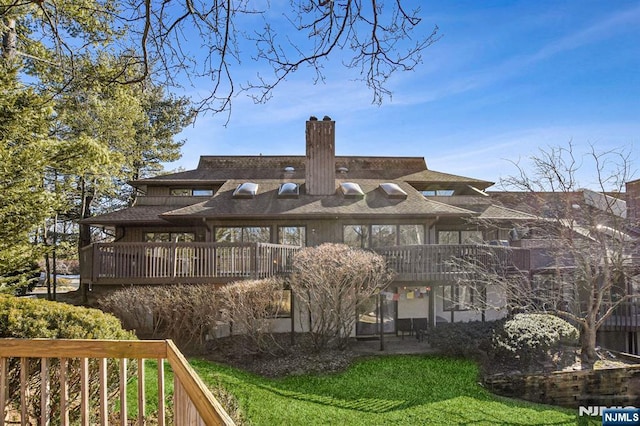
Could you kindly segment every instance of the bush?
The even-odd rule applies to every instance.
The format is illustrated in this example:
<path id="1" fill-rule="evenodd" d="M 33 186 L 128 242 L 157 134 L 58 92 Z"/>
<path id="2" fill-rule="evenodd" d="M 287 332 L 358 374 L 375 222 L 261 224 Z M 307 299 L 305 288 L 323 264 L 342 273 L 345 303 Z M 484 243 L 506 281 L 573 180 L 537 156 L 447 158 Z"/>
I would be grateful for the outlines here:
<path id="1" fill-rule="evenodd" d="M 511 319 L 505 322 L 503 328 L 497 332 L 494 338 L 494 347 L 497 353 L 516 360 L 522 367 L 533 368 L 535 362 L 544 363 L 550 362 L 556 355 L 560 354 L 563 345 L 577 345 L 579 333 L 576 328 L 561 318 L 548 314 L 517 314 Z"/>
<path id="2" fill-rule="evenodd" d="M 80 339 L 109 339 L 130 340 L 135 338 L 133 334 L 122 329 L 118 319 L 95 309 L 83 308 L 45 300 L 21 298 L 0 295 L 0 338 L 57 338 Z M 29 359 L 27 366 L 27 381 L 30 387 L 29 399 L 26 404 L 29 416 L 36 419 L 40 417 L 40 359 Z M 10 358 L 8 374 L 9 380 L 9 398 L 8 403 L 17 406 L 20 402 L 20 359 Z M 67 366 L 69 401 L 79 401 L 80 393 L 80 360 L 70 359 Z M 60 386 L 57 360 L 52 360 L 50 366 L 50 386 L 51 407 L 59 407 Z M 118 388 L 119 367 L 118 362 L 108 362 L 108 375 L 109 393 L 114 391 Z M 99 381 L 97 366 L 97 360 L 91 360 L 89 383 L 91 389 L 97 389 Z M 91 406 L 98 406 L 98 396 L 96 392 L 91 392 Z M 78 420 L 79 410 L 71 410 L 72 422 Z M 129 367 L 135 370 L 135 364 Z"/>
<path id="3" fill-rule="evenodd" d="M 2 276 L 0 276 L 0 294 L 9 294 L 19 296 L 25 295 L 32 291 L 33 289 L 38 283 L 40 275 L 40 268 L 35 262 L 16 270 L 6 273 Z"/>
<path id="4" fill-rule="evenodd" d="M 184 351 L 201 350 L 206 339 L 215 329 L 220 318 L 220 308 L 215 285 L 201 285 L 141 286 L 132 286 L 115 292 L 100 299 L 98 303 L 103 310 L 111 313 L 118 317 L 127 328 L 135 329 L 139 335 L 153 338 L 172 339 Z"/>
<path id="5" fill-rule="evenodd" d="M 231 323 L 235 332 L 242 333 L 245 338 L 244 352 L 249 353 L 275 353 L 281 348 L 273 337 L 273 323 L 272 319 L 276 318 L 285 311 L 290 311 L 290 299 L 283 294 L 284 282 L 276 278 L 236 282 L 218 289 L 223 307 L 223 320 Z"/>
<path id="6" fill-rule="evenodd" d="M 388 268 L 384 257 L 375 253 L 350 247 L 346 245 L 325 243 L 317 247 L 307 247 L 296 253 L 293 258 L 293 266 L 295 271 L 290 280 L 291 288 L 302 309 L 309 311 L 310 331 L 314 348 L 320 350 L 335 347 L 342 349 L 346 348 L 356 322 L 356 313 L 369 303 L 372 297 L 381 290 L 387 287 L 394 275 Z"/>
<path id="7" fill-rule="evenodd" d="M 22 298 L 0 295 L 0 337 L 27 338 L 55 338 L 78 339 L 122 339 L 127 340 L 136 339 L 133 334 L 123 329 L 119 320 L 113 316 L 96 309 L 85 308 L 37 299 Z"/>
<path id="8" fill-rule="evenodd" d="M 502 327 L 503 320 L 483 322 L 477 321 L 439 324 L 435 327 L 428 329 L 426 333 L 426 338 L 432 347 L 436 349 L 442 354 L 447 356 L 468 358 L 480 361 L 486 361 L 492 348 L 492 337 L 495 330 Z"/>

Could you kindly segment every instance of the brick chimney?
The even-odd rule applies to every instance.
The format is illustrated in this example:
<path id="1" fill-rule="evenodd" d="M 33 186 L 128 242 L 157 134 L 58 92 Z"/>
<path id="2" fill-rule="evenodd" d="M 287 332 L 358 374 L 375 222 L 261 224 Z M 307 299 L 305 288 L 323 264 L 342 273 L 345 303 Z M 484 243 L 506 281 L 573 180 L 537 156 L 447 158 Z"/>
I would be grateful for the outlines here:
<path id="1" fill-rule="evenodd" d="M 326 115 L 321 122 L 316 118 L 312 116 L 306 123 L 306 166 L 305 170 L 306 188 L 306 193 L 312 195 L 333 195 L 335 192 L 335 121 Z"/>
<path id="2" fill-rule="evenodd" d="M 633 180 L 635 181 L 627 182 L 625 184 L 626 199 L 627 213 L 627 218 L 634 220 L 640 220 L 640 180 Z"/>

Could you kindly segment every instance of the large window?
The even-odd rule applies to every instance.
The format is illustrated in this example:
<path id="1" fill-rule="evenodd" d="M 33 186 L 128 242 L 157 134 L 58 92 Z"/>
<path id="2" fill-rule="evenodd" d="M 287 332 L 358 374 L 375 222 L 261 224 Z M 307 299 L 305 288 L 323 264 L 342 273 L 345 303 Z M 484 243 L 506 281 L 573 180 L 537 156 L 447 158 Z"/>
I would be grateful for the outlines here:
<path id="1" fill-rule="evenodd" d="M 480 299 L 475 289 L 471 287 L 463 285 L 453 284 L 455 285 L 449 285 L 443 286 L 443 311 L 460 311 L 469 310 L 475 306 L 475 304 L 479 303 Z"/>
<path id="2" fill-rule="evenodd" d="M 393 225 L 371 225 L 371 244 L 372 248 L 393 246 L 397 245 L 397 226 Z"/>
<path id="3" fill-rule="evenodd" d="M 419 245 L 424 244 L 424 225 L 399 225 L 399 245 Z"/>
<path id="4" fill-rule="evenodd" d="M 267 243 L 271 242 L 271 227 L 217 227 L 215 231 L 215 242 L 222 242 L 238 243 L 242 242 L 260 242 Z"/>
<path id="5" fill-rule="evenodd" d="M 483 236 L 481 231 L 473 230 L 443 230 L 438 232 L 438 244 L 446 244 L 450 245 L 465 244 L 478 244 L 483 242 Z"/>
<path id="6" fill-rule="evenodd" d="M 370 225 L 345 225 L 343 228 L 343 242 L 353 247 L 366 248 L 373 248 L 389 246 L 424 244 L 424 225 L 415 224 L 401 225 L 376 224 Z"/>
<path id="7" fill-rule="evenodd" d="M 179 232 L 147 232 L 144 236 L 145 242 L 191 242 L 195 241 L 195 233 Z"/>
<path id="8" fill-rule="evenodd" d="M 347 245 L 358 248 L 369 248 L 369 227 L 366 225 L 345 225 L 343 229 L 343 242 Z"/>
<path id="9" fill-rule="evenodd" d="M 303 226 L 279 226 L 278 229 L 278 242 L 279 244 L 295 246 L 303 247 L 306 246 L 306 228 Z"/>

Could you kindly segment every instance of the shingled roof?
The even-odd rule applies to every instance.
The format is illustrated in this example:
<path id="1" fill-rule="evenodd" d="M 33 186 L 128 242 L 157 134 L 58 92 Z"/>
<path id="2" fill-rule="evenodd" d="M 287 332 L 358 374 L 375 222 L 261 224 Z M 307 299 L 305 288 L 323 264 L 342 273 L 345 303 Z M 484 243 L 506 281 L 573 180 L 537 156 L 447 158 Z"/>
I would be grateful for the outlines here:
<path id="1" fill-rule="evenodd" d="M 202 156 L 197 169 L 133 181 L 129 182 L 134 186 L 151 185 L 175 185 L 216 183 L 220 184 L 230 179 L 305 179 L 305 156 Z M 336 170 L 347 169 L 345 173 L 339 173 L 336 177 L 348 179 L 370 179 L 397 180 L 406 182 L 470 184 L 482 190 L 490 186 L 492 182 L 429 170 L 423 157 L 375 157 L 353 156 L 336 156 L 335 161 Z M 285 168 L 292 168 L 294 171 L 285 171 Z"/>
<path id="2" fill-rule="evenodd" d="M 445 215 L 472 216 L 475 212 L 442 203 L 428 200 L 404 181 L 397 184 L 408 194 L 406 199 L 389 199 L 378 187 L 381 182 L 377 180 L 353 179 L 347 181 L 359 184 L 365 194 L 363 197 L 351 198 L 345 197 L 338 189 L 333 196 L 313 196 L 304 193 L 304 186 L 299 197 L 292 199 L 278 199 L 277 192 L 280 180 L 260 180 L 257 194 L 252 199 L 234 199 L 232 195 L 237 186 L 247 180 L 228 180 L 211 199 L 194 205 L 166 212 L 161 216 L 168 220 L 179 218 L 215 218 L 295 217 L 321 217 L 334 216 L 363 217 L 385 216 L 404 217 L 432 215 Z M 303 185 L 303 180 L 293 180 L 293 182 Z"/>
<path id="3" fill-rule="evenodd" d="M 163 224 L 188 219 L 217 218 L 269 218 L 283 217 L 290 218 L 331 217 L 382 217 L 477 216 L 483 213 L 490 204 L 481 208 L 456 205 L 449 200 L 425 198 L 420 191 L 433 184 L 438 188 L 463 188 L 471 187 L 483 190 L 492 185 L 491 182 L 429 170 L 423 157 L 335 156 L 336 190 L 333 195 L 308 195 L 305 190 L 305 156 L 202 156 L 196 169 L 131 182 L 133 186 L 200 187 L 211 185 L 220 187 L 213 196 L 188 206 L 169 206 L 141 205 L 84 220 L 84 223 L 100 225 L 149 224 Z M 258 182 L 258 192 L 253 199 L 235 199 L 232 194 L 236 187 L 243 182 Z M 294 182 L 301 186 L 299 198 L 282 199 L 277 196 L 278 186 L 284 182 Z M 406 199 L 395 199 L 387 197 L 379 188 L 379 183 L 394 182 L 407 193 Z M 337 189 L 341 182 L 354 182 L 361 186 L 365 195 L 359 198 L 347 198 Z"/>

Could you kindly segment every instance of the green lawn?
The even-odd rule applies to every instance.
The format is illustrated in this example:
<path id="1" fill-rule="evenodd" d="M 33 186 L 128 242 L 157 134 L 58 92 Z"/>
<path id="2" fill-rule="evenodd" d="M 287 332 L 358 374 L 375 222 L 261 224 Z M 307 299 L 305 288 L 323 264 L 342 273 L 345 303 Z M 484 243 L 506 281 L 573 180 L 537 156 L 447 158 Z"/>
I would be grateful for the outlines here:
<path id="1" fill-rule="evenodd" d="M 453 425 L 458 424 L 493 425 L 576 425 L 577 411 L 539 405 L 498 397 L 486 391 L 477 383 L 478 371 L 476 365 L 466 361 L 427 356 L 385 356 L 359 361 L 344 373 L 328 375 L 311 375 L 272 379 L 263 378 L 240 370 L 201 360 L 189 361 L 209 387 L 222 386 L 236 398 L 241 411 L 250 424 L 257 425 L 381 425 L 385 424 L 418 425 Z"/>

